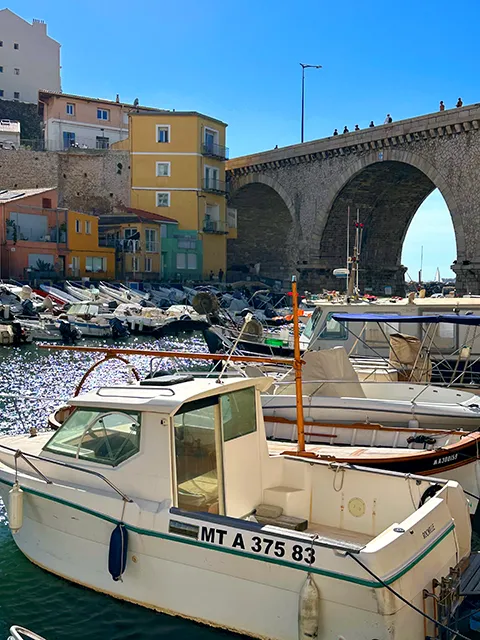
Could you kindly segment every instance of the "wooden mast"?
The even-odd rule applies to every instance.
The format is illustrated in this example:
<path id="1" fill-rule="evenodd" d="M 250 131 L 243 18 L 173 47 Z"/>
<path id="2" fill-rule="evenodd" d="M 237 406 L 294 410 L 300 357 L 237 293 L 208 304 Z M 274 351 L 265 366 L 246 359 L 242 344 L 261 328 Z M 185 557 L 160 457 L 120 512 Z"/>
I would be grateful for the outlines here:
<path id="1" fill-rule="evenodd" d="M 302 362 L 300 354 L 300 338 L 298 312 L 298 304 L 296 276 L 292 276 L 292 297 L 294 336 L 294 365 L 295 377 L 296 399 L 296 410 L 297 430 L 298 440 L 297 451 L 300 455 L 305 452 L 305 441 L 304 424 L 303 401 L 302 376 Z"/>

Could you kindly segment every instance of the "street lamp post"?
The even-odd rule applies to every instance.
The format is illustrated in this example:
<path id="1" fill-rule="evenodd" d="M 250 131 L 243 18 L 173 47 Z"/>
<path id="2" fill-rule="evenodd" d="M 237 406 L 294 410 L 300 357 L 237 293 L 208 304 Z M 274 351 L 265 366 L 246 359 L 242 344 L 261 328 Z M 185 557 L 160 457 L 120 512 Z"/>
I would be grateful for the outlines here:
<path id="1" fill-rule="evenodd" d="M 304 130 L 305 108 L 305 68 L 314 68 L 319 69 L 323 67 L 320 65 L 312 65 L 300 63 L 300 65 L 302 68 L 302 87 L 301 110 L 301 142 L 304 143 Z"/>

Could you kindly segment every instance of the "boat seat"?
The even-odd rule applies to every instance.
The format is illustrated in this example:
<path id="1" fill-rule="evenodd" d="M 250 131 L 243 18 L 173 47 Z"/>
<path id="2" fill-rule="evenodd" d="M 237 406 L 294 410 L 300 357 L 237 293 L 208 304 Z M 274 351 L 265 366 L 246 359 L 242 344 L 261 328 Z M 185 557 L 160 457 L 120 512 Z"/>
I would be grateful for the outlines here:
<path id="1" fill-rule="evenodd" d="M 269 505 L 263 504 L 257 506 L 254 512 L 255 519 L 261 524 L 274 526 L 291 530 L 304 531 L 308 528 L 308 520 L 289 516 L 283 515 L 283 509 L 274 505 Z"/>
<path id="2" fill-rule="evenodd" d="M 191 511 L 202 511 L 212 513 L 218 513 L 218 480 L 216 470 L 214 470 L 190 479 L 178 485 L 178 494 L 179 508 Z"/>

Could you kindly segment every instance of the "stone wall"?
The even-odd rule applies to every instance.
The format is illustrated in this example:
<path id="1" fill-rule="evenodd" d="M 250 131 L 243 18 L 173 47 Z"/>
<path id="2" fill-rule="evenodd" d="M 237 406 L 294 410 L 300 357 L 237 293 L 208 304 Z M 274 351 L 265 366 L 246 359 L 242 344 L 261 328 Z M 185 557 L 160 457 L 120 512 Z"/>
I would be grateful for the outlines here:
<path id="1" fill-rule="evenodd" d="M 64 152 L 37 152 L 23 149 L 14 151 L 0 149 L 0 188 L 30 188 L 57 187 L 59 192 L 59 206 L 89 213 L 108 213 L 121 206 L 128 206 L 130 199 L 130 169 L 128 152 L 115 150 L 95 151 L 71 150 Z"/>
<path id="2" fill-rule="evenodd" d="M 281 197 L 293 219 L 294 256 L 298 257 L 295 267 L 303 283 L 314 290 L 339 286 L 332 270 L 345 266 L 347 216 L 348 206 L 351 212 L 350 240 L 352 245 L 354 229 L 352 222 L 358 208 L 364 226 L 360 275 L 361 285 L 382 294 L 388 284 L 395 293 L 403 294 L 403 267 L 400 262 L 403 242 L 409 225 L 422 201 L 436 188 L 442 193 L 450 212 L 456 237 L 456 253 L 449 256 L 454 265 L 458 290 L 480 293 L 480 192 L 477 185 L 480 172 L 480 104 L 294 146 L 230 160 L 227 165 L 232 206 L 238 206 L 238 241 L 239 247 L 262 243 L 257 222 L 260 218 L 265 225 L 277 226 L 277 216 L 252 197 L 250 207 L 243 207 L 237 195 L 252 191 L 256 184 L 266 184 Z M 435 243 L 435 227 L 425 232 L 425 242 Z M 247 217 L 250 224 L 242 226 L 242 215 Z"/>

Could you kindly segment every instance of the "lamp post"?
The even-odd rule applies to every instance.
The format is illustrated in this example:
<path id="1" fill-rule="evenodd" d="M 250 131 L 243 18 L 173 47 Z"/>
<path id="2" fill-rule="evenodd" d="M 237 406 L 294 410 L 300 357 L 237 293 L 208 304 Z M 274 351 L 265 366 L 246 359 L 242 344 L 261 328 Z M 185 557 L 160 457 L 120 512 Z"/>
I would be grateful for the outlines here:
<path id="1" fill-rule="evenodd" d="M 300 63 L 300 65 L 302 68 L 302 87 L 301 110 L 301 142 L 304 143 L 304 126 L 305 104 L 305 68 L 314 68 L 319 69 L 323 67 L 320 65 L 312 65 Z"/>

